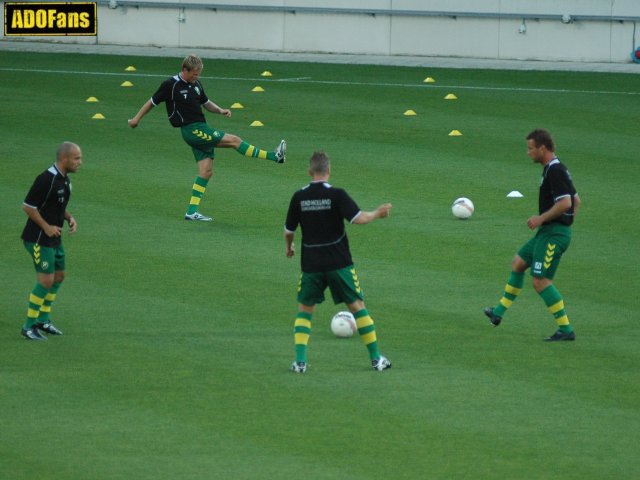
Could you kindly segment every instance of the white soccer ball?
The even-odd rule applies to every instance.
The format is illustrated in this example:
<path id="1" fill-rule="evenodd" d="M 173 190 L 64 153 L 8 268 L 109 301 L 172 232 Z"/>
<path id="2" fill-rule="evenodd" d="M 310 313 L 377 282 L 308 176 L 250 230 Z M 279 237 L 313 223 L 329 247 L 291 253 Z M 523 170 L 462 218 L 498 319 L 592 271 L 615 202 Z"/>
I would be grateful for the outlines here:
<path id="1" fill-rule="evenodd" d="M 454 216 L 459 219 L 465 219 L 470 218 L 474 211 L 474 204 L 469 198 L 462 197 L 455 200 L 452 205 L 451 209 Z"/>
<path id="2" fill-rule="evenodd" d="M 342 311 L 334 315 L 331 321 L 331 330 L 336 337 L 345 338 L 352 337 L 357 330 L 356 322 L 354 316 L 350 312 L 346 311 Z"/>

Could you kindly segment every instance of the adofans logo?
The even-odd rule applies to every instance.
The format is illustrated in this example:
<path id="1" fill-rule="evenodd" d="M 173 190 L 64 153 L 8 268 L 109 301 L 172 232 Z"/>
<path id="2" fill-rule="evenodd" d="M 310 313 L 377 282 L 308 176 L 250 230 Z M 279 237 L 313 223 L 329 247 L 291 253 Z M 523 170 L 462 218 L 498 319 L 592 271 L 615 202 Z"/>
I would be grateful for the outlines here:
<path id="1" fill-rule="evenodd" d="M 96 2 L 38 3 L 5 3 L 5 10 L 4 15 L 5 21 L 4 36 L 97 36 L 97 23 Z"/>

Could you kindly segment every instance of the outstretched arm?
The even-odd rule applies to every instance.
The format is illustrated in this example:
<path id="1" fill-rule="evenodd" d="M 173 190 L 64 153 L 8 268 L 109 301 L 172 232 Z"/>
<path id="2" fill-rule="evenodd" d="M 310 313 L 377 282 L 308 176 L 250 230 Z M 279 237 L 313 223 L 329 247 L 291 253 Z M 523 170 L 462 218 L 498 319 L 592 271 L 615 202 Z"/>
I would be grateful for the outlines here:
<path id="1" fill-rule="evenodd" d="M 366 224 L 380 218 L 385 218 L 389 216 L 392 205 L 391 203 L 384 203 L 372 211 L 362 211 L 353 219 L 352 223 L 357 224 Z"/>
<path id="2" fill-rule="evenodd" d="M 128 125 L 132 128 L 136 128 L 142 119 L 154 106 L 151 100 L 148 100 L 141 108 L 134 118 L 128 120 Z"/>

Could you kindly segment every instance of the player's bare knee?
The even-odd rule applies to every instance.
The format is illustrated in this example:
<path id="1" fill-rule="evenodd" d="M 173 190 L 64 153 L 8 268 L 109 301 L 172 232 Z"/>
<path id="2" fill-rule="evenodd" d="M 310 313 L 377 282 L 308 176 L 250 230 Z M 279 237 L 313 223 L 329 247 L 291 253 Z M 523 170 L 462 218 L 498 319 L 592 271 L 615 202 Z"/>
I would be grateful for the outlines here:
<path id="1" fill-rule="evenodd" d="M 55 278 L 53 274 L 46 274 L 44 275 L 39 275 L 38 278 L 38 283 L 43 287 L 48 290 L 52 288 Z"/>
<path id="2" fill-rule="evenodd" d="M 224 144 L 233 148 L 236 149 L 240 146 L 242 142 L 241 138 L 235 135 L 230 134 L 226 134 L 223 138 Z"/>
<path id="3" fill-rule="evenodd" d="M 365 305 L 363 301 L 358 299 L 354 302 L 350 304 L 347 305 L 347 306 L 351 313 L 355 313 L 365 308 Z"/>
<path id="4" fill-rule="evenodd" d="M 511 265 L 512 271 L 520 273 L 525 271 L 528 267 L 526 263 L 520 256 L 516 254 L 513 259 Z"/>
<path id="5" fill-rule="evenodd" d="M 532 284 L 537 293 L 541 292 L 545 289 L 552 283 L 549 279 L 542 277 L 533 277 Z"/>
<path id="6" fill-rule="evenodd" d="M 207 162 L 201 162 L 199 165 L 199 171 L 198 175 L 202 178 L 206 180 L 209 180 L 213 175 L 213 163 L 214 162 L 211 161 Z"/>

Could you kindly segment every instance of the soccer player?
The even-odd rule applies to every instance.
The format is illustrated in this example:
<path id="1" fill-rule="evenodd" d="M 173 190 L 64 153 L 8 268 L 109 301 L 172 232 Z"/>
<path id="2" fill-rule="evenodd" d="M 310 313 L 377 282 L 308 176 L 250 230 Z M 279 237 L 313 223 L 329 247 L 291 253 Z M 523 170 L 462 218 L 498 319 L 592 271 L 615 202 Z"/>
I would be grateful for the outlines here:
<path id="1" fill-rule="evenodd" d="M 531 230 L 536 230 L 535 236 L 522 246 L 513 259 L 512 264 L 512 271 L 506 285 L 505 290 L 496 307 L 492 308 L 485 308 L 484 313 L 495 327 L 501 323 L 504 314 L 522 290 L 525 271 L 531 267 L 534 288 L 543 300 L 549 312 L 554 316 L 558 331 L 544 340 L 549 341 L 574 341 L 576 336 L 565 310 L 563 297 L 552 282 L 562 256 L 569 246 L 572 234 L 571 226 L 578 211 L 581 201 L 574 187 L 570 173 L 556 156 L 554 142 L 548 131 L 541 129 L 533 130 L 526 138 L 528 155 L 533 161 L 543 166 L 542 178 L 539 193 L 539 214 L 529 218 L 526 223 Z"/>
<path id="2" fill-rule="evenodd" d="M 173 127 L 181 129 L 182 138 L 191 148 L 198 166 L 198 174 L 195 179 L 187 212 L 184 216 L 185 220 L 212 222 L 212 218 L 199 213 L 199 206 L 213 173 L 214 148 L 233 148 L 244 156 L 270 160 L 279 163 L 285 163 L 286 143 L 283 139 L 274 151 L 265 151 L 246 142 L 237 136 L 210 127 L 206 122 L 202 109 L 227 117 L 231 117 L 231 110 L 222 108 L 208 98 L 199 79 L 203 69 L 203 61 L 195 55 L 189 55 L 184 59 L 181 72 L 163 82 L 151 98 L 141 108 L 134 118 L 128 120 L 128 125 L 132 128 L 136 128 L 144 116 L 155 106 L 165 102 L 169 122 Z"/>
<path id="3" fill-rule="evenodd" d="M 302 231 L 301 277 L 297 297 L 299 304 L 294 326 L 295 358 L 291 368 L 294 373 L 305 373 L 307 366 L 307 346 L 311 331 L 311 320 L 316 305 L 325 300 L 324 291 L 329 287 L 335 304 L 344 302 L 355 318 L 359 334 L 368 351 L 373 369 L 379 372 L 392 367 L 390 361 L 379 352 L 374 323 L 365 306 L 363 294 L 355 267 L 352 260 L 344 224 L 344 220 L 357 224 L 366 224 L 380 218 L 388 217 L 392 205 L 386 202 L 373 211 L 362 211 L 345 190 L 331 186 L 328 182 L 331 173 L 329 157 L 321 150 L 313 154 L 310 160 L 309 173 L 313 180 L 309 185 L 294 193 L 291 199 L 286 220 L 284 233 L 286 256 L 290 258 L 295 254 L 294 241 L 295 231 L 299 225 Z"/>
<path id="4" fill-rule="evenodd" d="M 65 219 L 68 223 L 70 233 L 75 233 L 77 229 L 77 222 L 67 209 L 71 193 L 70 173 L 75 173 L 82 164 L 82 153 L 79 146 L 70 142 L 64 142 L 57 148 L 56 163 L 36 178 L 23 203 L 23 210 L 29 216 L 21 237 L 32 259 L 36 272 L 36 283 L 30 294 L 26 320 L 21 332 L 27 340 L 43 340 L 47 339 L 39 332 L 45 332 L 52 335 L 63 335 L 61 331 L 51 322 L 50 314 L 59 288 L 65 277 L 65 253 L 61 237 Z"/>

